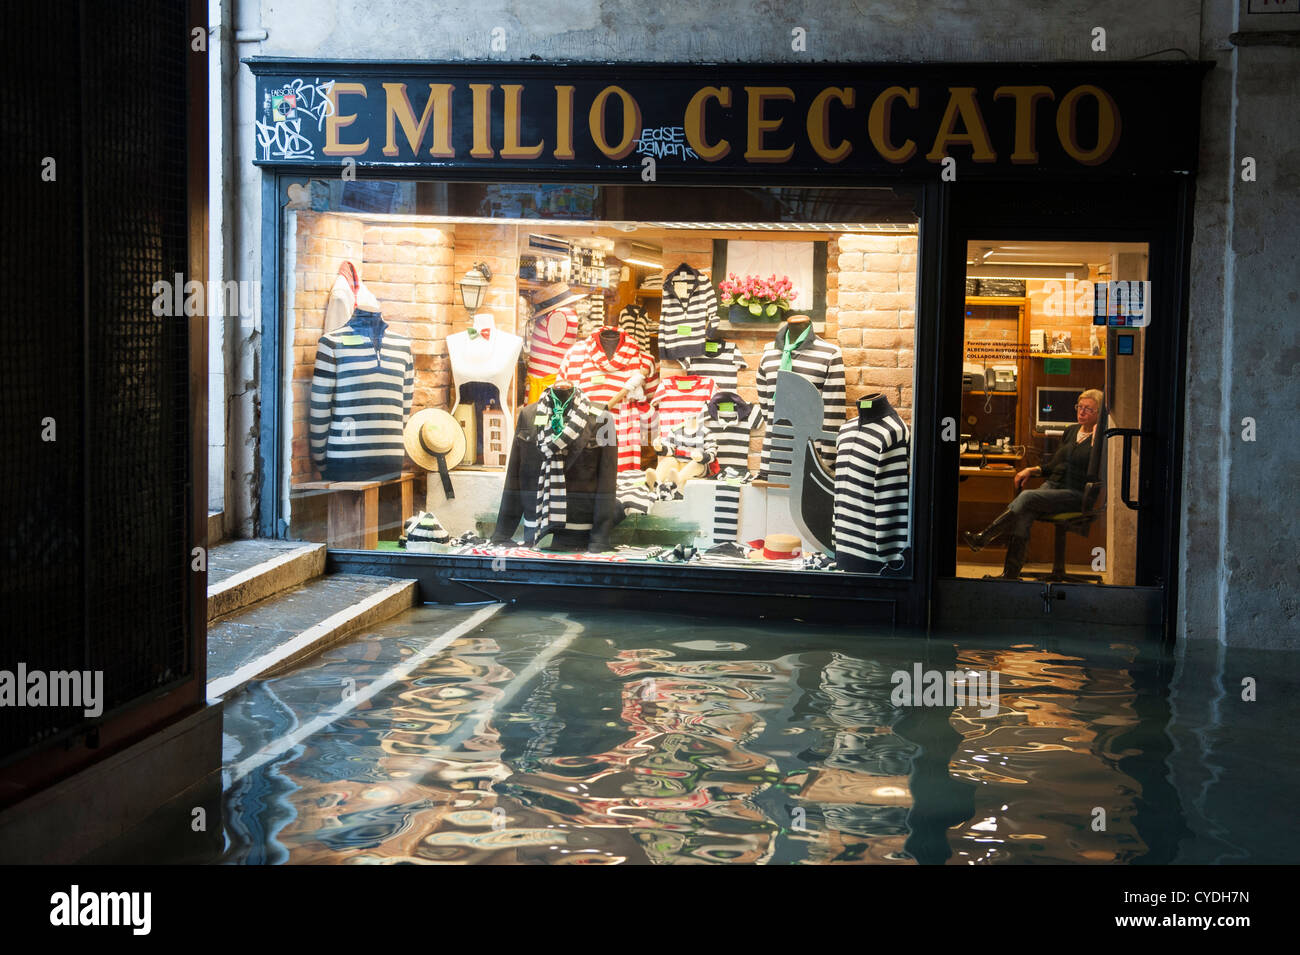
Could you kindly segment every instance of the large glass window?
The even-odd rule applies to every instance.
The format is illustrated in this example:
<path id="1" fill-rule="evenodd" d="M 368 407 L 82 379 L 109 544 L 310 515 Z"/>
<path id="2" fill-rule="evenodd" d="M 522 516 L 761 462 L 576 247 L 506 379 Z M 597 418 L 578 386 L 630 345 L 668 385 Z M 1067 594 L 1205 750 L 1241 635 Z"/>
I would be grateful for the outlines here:
<path id="1" fill-rule="evenodd" d="M 292 427 L 285 513 L 290 536 L 342 548 L 403 549 L 410 552 L 647 562 L 910 576 L 917 229 L 911 200 L 886 189 L 727 189 L 315 181 L 287 210 L 284 301 Z"/>

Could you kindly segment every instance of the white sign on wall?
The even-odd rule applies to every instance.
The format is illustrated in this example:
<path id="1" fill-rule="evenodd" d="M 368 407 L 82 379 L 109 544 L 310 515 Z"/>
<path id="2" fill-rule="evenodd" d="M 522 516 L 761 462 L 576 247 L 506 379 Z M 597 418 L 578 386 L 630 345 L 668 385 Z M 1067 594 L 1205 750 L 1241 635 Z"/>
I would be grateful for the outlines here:
<path id="1" fill-rule="evenodd" d="M 743 278 L 747 275 L 756 275 L 765 279 L 774 274 L 779 278 L 788 276 L 798 297 L 793 301 L 793 312 L 805 312 L 813 307 L 813 283 L 814 243 L 807 241 L 766 241 L 732 240 L 727 243 L 726 271 Z M 716 276 L 721 279 L 727 276 Z"/>

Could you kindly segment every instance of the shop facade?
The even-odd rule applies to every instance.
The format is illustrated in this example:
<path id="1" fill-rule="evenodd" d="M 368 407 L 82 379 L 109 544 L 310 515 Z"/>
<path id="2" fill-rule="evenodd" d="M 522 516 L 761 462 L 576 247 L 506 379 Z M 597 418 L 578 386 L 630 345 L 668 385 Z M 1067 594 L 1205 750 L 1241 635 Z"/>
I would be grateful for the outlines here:
<path id="1" fill-rule="evenodd" d="M 622 606 L 865 620 L 914 628 L 975 615 L 1075 618 L 1169 629 L 1175 601 L 1189 246 L 1202 74 L 1201 64 L 738 67 L 374 63 L 256 59 L 256 156 L 262 179 L 262 315 L 262 409 L 259 532 L 328 543 L 337 568 L 419 578 L 425 599 L 455 601 L 546 596 Z M 1091 475 L 1103 498 L 1093 519 L 1060 531 L 1046 522 L 1028 541 L 1030 560 L 1091 564 L 1097 581 L 980 580 L 965 567 L 958 533 L 1014 498 L 1015 470 L 1054 457 L 1068 394 L 1097 385 L 1107 401 Z M 547 430 L 578 432 L 578 471 L 551 469 Z M 583 416 L 554 417 L 572 382 L 590 400 Z M 557 491 L 574 513 L 556 517 Z"/>

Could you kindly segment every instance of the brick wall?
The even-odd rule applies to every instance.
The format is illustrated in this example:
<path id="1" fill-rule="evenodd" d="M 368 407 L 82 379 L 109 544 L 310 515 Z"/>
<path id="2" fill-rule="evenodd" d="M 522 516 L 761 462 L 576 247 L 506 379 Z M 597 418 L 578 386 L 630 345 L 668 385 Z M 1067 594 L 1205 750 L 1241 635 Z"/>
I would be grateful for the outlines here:
<path id="1" fill-rule="evenodd" d="M 516 317 L 516 283 L 518 271 L 518 227 L 514 225 L 484 224 L 462 224 L 454 226 L 454 281 L 458 282 L 476 263 L 483 262 L 492 270 L 492 278 L 479 311 L 491 311 L 497 327 L 522 335 L 524 316 Z M 454 294 L 455 301 L 451 331 L 461 331 L 469 327 L 471 316 L 462 303 L 458 286 Z"/>
<path id="2" fill-rule="evenodd" d="M 848 398 L 851 405 L 867 393 L 883 392 L 905 422 L 912 424 L 917 243 L 916 235 L 869 235 L 847 234 L 839 236 L 828 259 L 828 333 L 833 320 L 837 340 L 844 352 Z"/>
<path id="3" fill-rule="evenodd" d="M 318 342 L 323 330 L 326 302 L 341 265 L 349 260 L 360 270 L 363 260 L 365 226 L 360 220 L 337 215 L 300 211 L 296 214 L 294 284 L 290 321 L 293 333 L 291 482 L 296 483 L 320 479 L 313 469 L 309 444 L 310 388 Z"/>
<path id="4" fill-rule="evenodd" d="M 374 226 L 352 216 L 301 211 L 297 215 L 293 302 L 293 430 L 291 471 L 293 484 L 321 478 L 311 462 L 309 441 L 310 389 L 318 341 L 323 330 L 326 303 L 340 266 L 347 260 L 355 264 L 363 281 L 380 302 L 385 321 L 394 332 L 411 339 L 415 372 L 415 391 L 411 413 L 426 407 L 448 407 L 451 380 L 444 342 L 452 323 L 453 237 L 447 230 L 428 225 Z"/>
<path id="5" fill-rule="evenodd" d="M 454 263 L 453 237 L 448 228 L 422 225 L 367 225 L 364 232 L 365 244 L 362 279 L 379 301 L 385 320 L 395 332 L 411 339 L 415 373 L 415 387 L 411 413 L 430 407 L 448 408 L 450 395 L 450 372 L 445 341 L 453 319 Z M 408 458 L 406 467 L 413 467 Z"/>

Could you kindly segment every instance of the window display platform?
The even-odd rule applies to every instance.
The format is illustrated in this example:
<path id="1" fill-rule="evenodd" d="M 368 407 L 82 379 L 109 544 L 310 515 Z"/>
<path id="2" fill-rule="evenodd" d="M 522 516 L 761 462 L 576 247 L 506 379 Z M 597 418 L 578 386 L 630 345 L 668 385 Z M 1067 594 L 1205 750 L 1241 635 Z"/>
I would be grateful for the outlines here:
<path id="1" fill-rule="evenodd" d="M 680 498 L 655 501 L 650 514 L 630 513 L 611 530 L 610 543 L 615 547 L 644 548 L 686 546 L 704 552 L 719 542 L 715 529 L 720 482 L 702 479 L 689 481 L 679 489 Z M 447 499 L 439 482 L 428 481 L 426 509 L 438 515 L 439 522 L 453 538 L 469 533 L 487 538 L 494 530 L 505 477 L 502 471 L 453 471 L 455 498 Z M 776 533 L 799 536 L 801 553 L 812 556 L 820 550 L 816 543 L 802 536 L 791 518 L 789 486 L 761 481 L 738 486 L 739 513 L 734 532 L 725 539 L 741 542 L 760 540 Z M 554 555 L 568 557 L 590 556 L 600 560 L 599 555 Z M 887 573 L 898 574 L 892 567 Z"/>
<path id="2" fill-rule="evenodd" d="M 712 566 L 698 562 L 662 563 L 655 561 L 600 561 L 583 554 L 528 557 L 415 554 L 397 550 L 330 550 L 327 562 L 328 572 L 398 577 L 418 580 L 420 601 L 434 603 L 472 603 L 490 601 L 531 604 L 613 608 L 625 611 L 660 611 L 751 619 L 762 618 L 799 621 L 845 627 L 910 629 L 925 626 L 924 605 L 917 604 L 911 579 L 843 573 L 815 573 L 762 565 L 750 568 Z"/>

